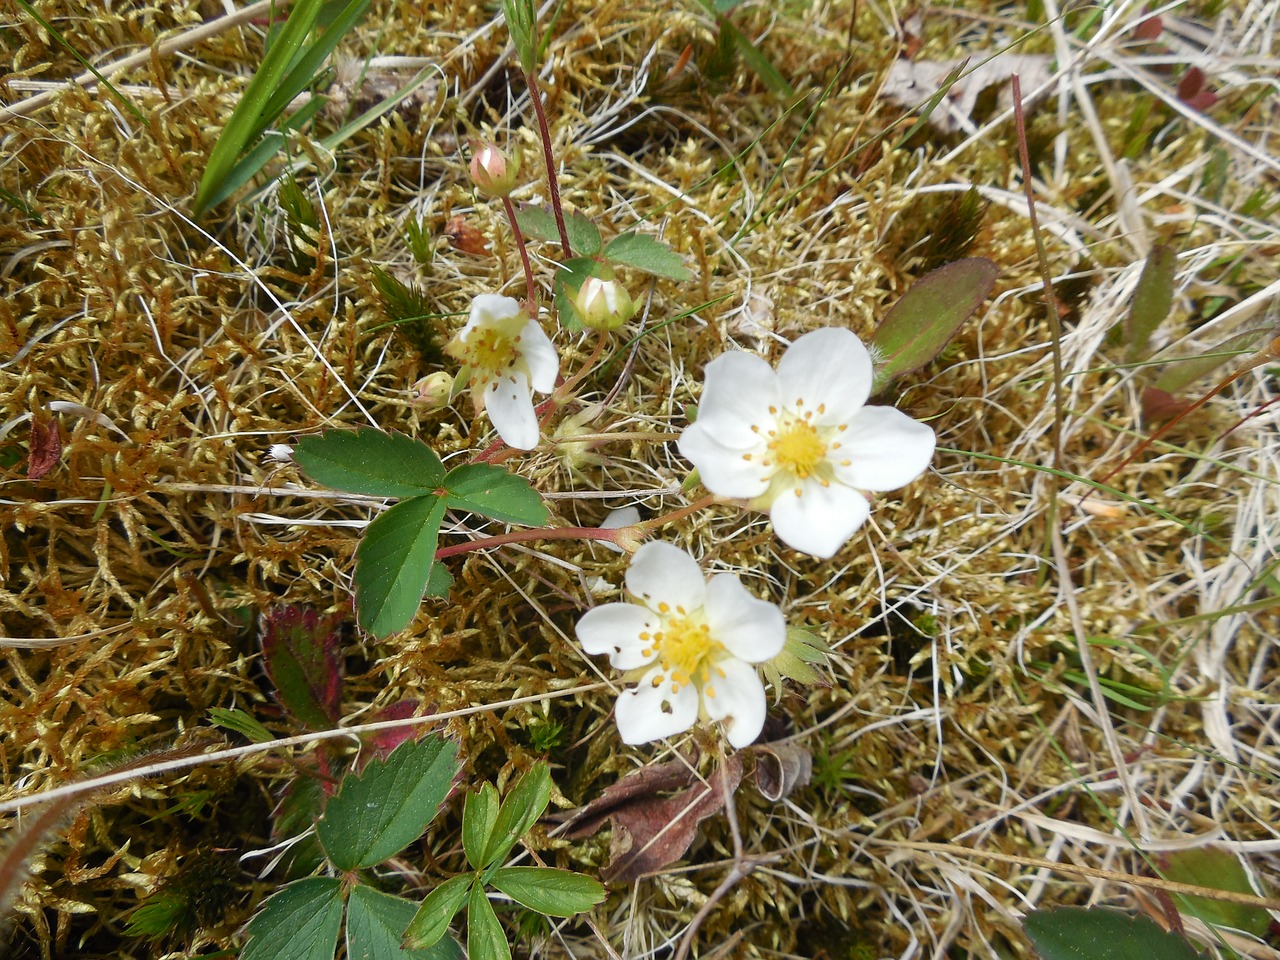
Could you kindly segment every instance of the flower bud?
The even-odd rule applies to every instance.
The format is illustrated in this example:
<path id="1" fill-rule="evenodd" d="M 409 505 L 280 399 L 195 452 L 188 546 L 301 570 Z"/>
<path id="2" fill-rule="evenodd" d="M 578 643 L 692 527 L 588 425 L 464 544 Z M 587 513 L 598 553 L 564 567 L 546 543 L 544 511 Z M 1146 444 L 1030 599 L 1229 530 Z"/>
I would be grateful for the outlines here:
<path id="1" fill-rule="evenodd" d="M 605 280 L 590 276 L 582 285 L 574 300 L 574 305 L 584 325 L 590 328 L 605 330 L 615 330 L 636 314 L 635 304 L 626 289 L 615 280 Z"/>
<path id="2" fill-rule="evenodd" d="M 469 167 L 470 177 L 477 190 L 486 197 L 495 198 L 507 197 L 515 187 L 519 165 L 516 160 L 509 159 L 493 144 L 473 141 L 474 152 Z"/>
<path id="3" fill-rule="evenodd" d="M 429 411 L 439 410 L 448 405 L 454 389 L 454 377 L 445 371 L 438 371 L 424 378 L 420 379 L 414 386 L 417 395 L 411 401 L 414 406 L 422 407 Z"/>

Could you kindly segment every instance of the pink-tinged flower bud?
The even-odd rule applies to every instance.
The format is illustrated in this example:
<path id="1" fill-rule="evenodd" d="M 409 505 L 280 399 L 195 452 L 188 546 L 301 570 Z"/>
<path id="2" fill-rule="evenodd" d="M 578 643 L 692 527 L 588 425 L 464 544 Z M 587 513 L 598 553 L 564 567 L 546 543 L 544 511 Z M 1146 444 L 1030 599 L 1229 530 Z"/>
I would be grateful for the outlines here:
<path id="1" fill-rule="evenodd" d="M 517 160 L 508 158 L 494 144 L 475 141 L 473 145 L 474 153 L 469 167 L 470 177 L 477 190 L 486 197 L 495 198 L 507 197 L 515 187 L 519 165 Z"/>
<path id="2" fill-rule="evenodd" d="M 636 307 L 627 290 L 615 280 L 604 280 L 591 276 L 582 285 L 574 301 L 574 305 L 584 325 L 590 328 L 605 330 L 615 330 L 635 315 Z"/>

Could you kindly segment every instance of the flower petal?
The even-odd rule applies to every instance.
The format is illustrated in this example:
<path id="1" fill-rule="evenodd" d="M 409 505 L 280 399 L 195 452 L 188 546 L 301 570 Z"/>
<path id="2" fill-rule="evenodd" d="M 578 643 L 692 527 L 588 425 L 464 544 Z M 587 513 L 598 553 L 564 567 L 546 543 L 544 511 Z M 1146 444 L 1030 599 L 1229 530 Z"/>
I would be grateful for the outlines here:
<path id="1" fill-rule="evenodd" d="M 712 638 L 720 643 L 738 659 L 750 663 L 758 663 L 772 658 L 780 652 L 785 642 L 786 632 L 785 619 L 777 606 L 750 594 L 735 574 L 721 574 L 712 577 L 707 584 L 705 608 L 706 621 Z"/>
<path id="2" fill-rule="evenodd" d="M 838 481 L 858 489 L 876 491 L 894 490 L 909 483 L 924 472 L 932 458 L 937 442 L 933 429 L 892 407 L 871 406 L 862 408 L 838 439 L 840 447 L 829 455 Z"/>
<path id="3" fill-rule="evenodd" d="M 783 408 L 799 415 L 825 407 L 824 411 L 815 415 L 814 425 L 829 425 L 847 422 L 867 400 L 872 385 L 873 369 L 868 351 L 856 335 L 847 329 L 831 327 L 812 331 L 795 340 L 778 363 L 777 376 Z"/>
<path id="4" fill-rule="evenodd" d="M 487 384 L 484 393 L 484 401 L 489 417 L 502 440 L 509 446 L 516 449 L 529 450 L 537 446 L 539 439 L 539 426 L 533 406 L 527 376 L 523 371 L 515 371 Z"/>
<path id="5" fill-rule="evenodd" d="M 587 654 L 597 655 L 608 654 L 612 667 L 621 670 L 631 670 L 650 664 L 657 655 L 651 640 L 642 638 L 641 634 L 651 635 L 661 628 L 659 618 L 644 607 L 631 603 L 609 603 L 591 609 L 578 621 L 576 629 L 578 639 Z"/>
<path id="6" fill-rule="evenodd" d="M 764 466 L 765 445 L 761 442 L 748 449 L 736 449 L 721 443 L 701 419 L 684 430 L 678 442 L 679 452 L 698 469 L 703 484 L 712 492 L 723 497 L 750 499 L 763 494 L 769 484 L 770 470 Z"/>
<path id="7" fill-rule="evenodd" d="M 518 348 L 523 355 L 529 371 L 529 379 L 532 389 L 540 393 L 549 393 L 554 389 L 559 371 L 559 359 L 553 344 L 537 320 L 530 319 L 520 331 Z"/>
<path id="8" fill-rule="evenodd" d="M 698 563 L 684 550 L 664 541 L 650 541 L 639 548 L 632 559 L 625 578 L 627 590 L 652 610 L 658 610 L 659 604 L 664 603 L 673 609 L 681 608 L 691 613 L 704 605 L 706 584 Z"/>
<path id="9" fill-rule="evenodd" d="M 509 336 L 515 336 L 528 319 L 518 301 L 511 297 L 495 294 L 480 294 L 473 298 L 470 309 L 468 322 L 459 333 L 461 340 L 466 341 L 472 331 L 482 327 L 497 329 Z M 523 317 L 518 324 L 514 321 Z"/>
<path id="10" fill-rule="evenodd" d="M 866 498 L 855 489 L 833 482 L 825 486 L 811 479 L 802 484 L 798 492 L 784 492 L 773 504 L 770 515 L 776 535 L 792 548 L 822 559 L 831 558 L 869 516 L 870 506 Z"/>
<path id="11" fill-rule="evenodd" d="M 705 386 L 698 408 L 698 417 L 695 425 L 726 447 L 742 450 L 754 449 L 761 441 L 761 435 L 751 428 L 756 425 L 761 432 L 773 427 L 775 416 L 769 409 L 778 407 L 779 395 L 776 375 L 767 362 L 757 356 L 741 351 L 732 351 L 719 356 L 706 365 L 704 374 Z"/>
<path id="12" fill-rule="evenodd" d="M 763 687 L 755 668 L 739 660 L 728 658 L 716 665 L 721 675 L 703 688 L 703 700 L 708 716 L 724 725 L 726 737 L 734 748 L 744 748 L 754 742 L 762 730 L 766 714 L 766 700 Z"/>
<path id="13" fill-rule="evenodd" d="M 615 712 L 615 717 L 622 740 L 628 744 L 639 744 L 681 733 L 691 727 L 697 718 L 699 699 L 695 688 L 687 683 L 674 691 L 669 677 L 662 674 L 660 667 L 646 673 L 637 687 L 620 693 Z"/>

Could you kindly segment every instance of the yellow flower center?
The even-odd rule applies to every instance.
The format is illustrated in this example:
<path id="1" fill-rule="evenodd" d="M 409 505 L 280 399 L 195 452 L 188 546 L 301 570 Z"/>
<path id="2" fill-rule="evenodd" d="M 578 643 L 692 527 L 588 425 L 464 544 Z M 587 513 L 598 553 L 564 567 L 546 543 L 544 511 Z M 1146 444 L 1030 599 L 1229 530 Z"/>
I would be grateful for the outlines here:
<path id="1" fill-rule="evenodd" d="M 495 378 L 501 375 L 502 371 L 516 363 L 517 353 L 514 339 L 493 328 L 482 328 L 474 331 L 466 343 L 467 362 L 475 369 L 486 373 Z"/>
<path id="2" fill-rule="evenodd" d="M 814 427 L 804 420 L 790 419 L 789 423 L 779 423 L 779 429 L 767 446 L 779 468 L 789 472 L 799 479 L 806 479 L 826 458 L 827 446 Z"/>
<path id="3" fill-rule="evenodd" d="M 682 687 L 696 681 L 701 684 L 710 679 L 713 666 L 724 646 L 711 636 L 708 625 L 698 617 L 686 616 L 681 608 L 674 616 L 664 616 L 662 628 L 649 637 L 642 634 L 641 639 L 651 640 L 660 660 L 663 671 L 670 676 L 673 689 L 677 691 Z M 663 614 L 667 614 L 666 603 L 658 607 Z"/>

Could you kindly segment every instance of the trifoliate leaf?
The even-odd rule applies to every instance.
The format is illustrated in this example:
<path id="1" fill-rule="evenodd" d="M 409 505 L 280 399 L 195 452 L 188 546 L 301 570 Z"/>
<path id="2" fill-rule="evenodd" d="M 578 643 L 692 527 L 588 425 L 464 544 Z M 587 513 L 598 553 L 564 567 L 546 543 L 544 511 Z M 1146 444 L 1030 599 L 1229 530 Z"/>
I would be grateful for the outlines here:
<path id="1" fill-rule="evenodd" d="M 541 867 L 504 867 L 495 872 L 489 882 L 497 889 L 527 908 L 546 915 L 566 918 L 587 910 L 604 899 L 606 892 L 602 884 L 589 876 L 555 868 Z"/>
<path id="2" fill-rule="evenodd" d="M 405 949 L 402 945 L 402 933 L 414 918 L 418 906 L 413 902 L 377 891 L 367 886 L 357 885 L 352 889 L 347 908 L 346 936 L 348 960 L 461 960 L 462 950 L 457 942 L 446 936 L 439 937 L 428 947 L 417 949 Z"/>
<path id="3" fill-rule="evenodd" d="M 399 498 L 429 494 L 438 488 L 446 472 L 438 456 L 426 445 L 403 435 L 386 433 L 369 427 L 356 430 L 334 430 L 301 439 L 293 451 L 293 460 L 315 481 L 338 490 L 378 497 Z"/>
<path id="4" fill-rule="evenodd" d="M 455 469 L 448 474 L 443 485 L 448 492 L 448 508 L 475 513 L 503 522 L 534 526 L 543 526 L 549 521 L 549 513 L 539 494 L 527 480 L 500 467 L 487 464 L 469 464 Z"/>
<path id="5" fill-rule="evenodd" d="M 316 825 L 317 834 L 331 862 L 341 870 L 347 871 L 371 867 L 394 856 L 420 836 L 449 792 L 459 768 L 456 759 L 456 744 L 438 737 L 431 736 L 402 744 L 384 761 L 372 761 L 360 775 L 349 775 L 343 779 L 338 792 L 328 801 L 323 815 Z"/>
<path id="6" fill-rule="evenodd" d="M 390 508 L 370 523 L 356 553 L 355 583 L 357 615 L 360 626 L 380 639 L 403 629 L 412 619 L 417 610 L 434 567 L 440 525 L 447 507 L 445 498 L 424 496 L 405 500 Z"/>
<path id="7" fill-rule="evenodd" d="M 540 762 L 528 771 L 515 786 L 509 790 L 501 805 L 485 851 L 481 859 L 481 870 L 504 861 L 517 841 L 526 833 L 543 813 L 549 801 L 551 784 L 548 765 Z"/>
<path id="8" fill-rule="evenodd" d="M 1203 960 L 1185 940 L 1173 933 L 1164 931 L 1148 917 L 1134 917 L 1111 909 L 1067 907 L 1044 911 L 1030 911 L 1023 920 L 1026 931 L 1042 960 L 1150 960 L 1155 957 L 1165 960 Z"/>
<path id="9" fill-rule="evenodd" d="M 609 242 L 604 251 L 605 258 L 614 264 L 623 264 L 653 275 L 680 281 L 692 279 L 692 273 L 685 265 L 681 256 L 668 245 L 648 235 L 631 232 L 619 235 Z"/>
<path id="10" fill-rule="evenodd" d="M 267 899 L 259 912 L 248 924 L 249 941 L 240 955 L 240 960 L 332 960 L 337 946 L 343 910 L 341 882 L 338 878 L 318 877 L 301 880 L 286 886 Z"/>
<path id="11" fill-rule="evenodd" d="M 469 873 L 450 878 L 429 893 L 417 910 L 404 932 L 403 941 L 405 948 L 424 949 L 438 942 L 447 932 L 453 918 L 467 900 L 471 885 L 475 880 L 475 874 Z"/>

